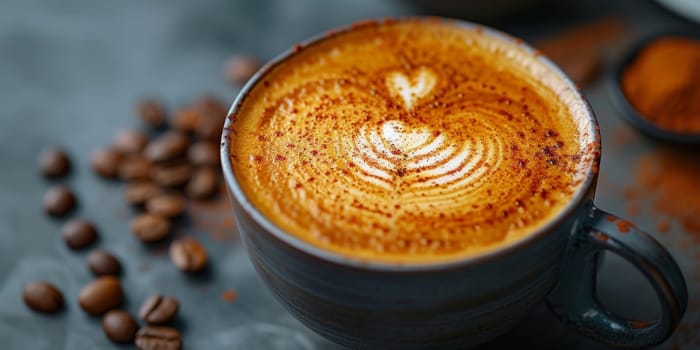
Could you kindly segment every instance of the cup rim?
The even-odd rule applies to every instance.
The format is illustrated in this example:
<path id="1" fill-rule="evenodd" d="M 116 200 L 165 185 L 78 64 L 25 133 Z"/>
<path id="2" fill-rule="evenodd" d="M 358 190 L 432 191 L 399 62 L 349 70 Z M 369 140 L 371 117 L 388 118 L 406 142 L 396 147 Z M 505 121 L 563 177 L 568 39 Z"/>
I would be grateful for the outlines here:
<path id="1" fill-rule="evenodd" d="M 590 105 L 577 85 L 554 63 L 537 50 L 518 38 L 496 29 L 469 21 L 444 17 L 424 16 L 406 16 L 378 19 L 371 19 L 340 27 L 311 37 L 280 53 L 257 71 L 240 90 L 229 110 L 224 125 L 220 147 L 221 163 L 225 180 L 232 197 L 250 217 L 276 239 L 297 251 L 330 264 L 365 270 L 381 272 L 402 273 L 458 269 L 487 263 L 522 250 L 556 231 L 555 228 L 572 215 L 586 197 L 595 180 L 600 161 L 600 135 L 597 119 Z M 258 210 L 246 196 L 235 176 L 230 159 L 230 146 L 232 130 L 231 123 L 236 112 L 252 88 L 273 68 L 304 48 L 365 25 L 380 25 L 387 21 L 410 21 L 408 20 L 429 21 L 438 21 L 478 31 L 490 36 L 516 44 L 541 62 L 559 78 L 583 107 L 589 125 L 594 156 L 588 167 L 581 183 L 567 205 L 553 218 L 533 232 L 505 246 L 471 256 L 434 262 L 404 263 L 371 261 L 350 257 L 317 247 L 285 231 L 274 223 Z"/>

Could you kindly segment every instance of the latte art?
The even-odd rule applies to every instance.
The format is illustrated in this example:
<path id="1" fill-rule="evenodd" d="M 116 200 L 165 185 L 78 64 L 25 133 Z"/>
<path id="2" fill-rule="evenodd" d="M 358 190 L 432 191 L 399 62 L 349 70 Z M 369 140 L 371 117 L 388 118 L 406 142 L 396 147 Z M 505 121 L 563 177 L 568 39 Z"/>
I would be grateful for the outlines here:
<path id="1" fill-rule="evenodd" d="M 449 188 L 465 187 L 483 177 L 486 169 L 483 165 L 488 164 L 489 159 L 495 164 L 499 155 L 483 142 L 472 145 L 452 142 L 447 136 L 437 131 L 419 130 L 408 131 L 409 127 L 398 121 L 389 121 L 369 131 L 369 127 L 363 126 L 356 138 L 354 152 L 348 156 L 354 158 L 362 171 L 361 175 L 365 180 L 389 189 L 396 188 L 398 184 L 396 176 L 411 189 L 427 189 L 439 187 L 443 195 Z"/>
<path id="2" fill-rule="evenodd" d="M 588 125 L 575 117 L 565 100 L 575 97 L 553 73 L 546 71 L 536 59 L 513 44 L 453 25 L 409 20 L 392 23 L 371 25 L 334 36 L 304 49 L 265 74 L 244 99 L 232 123 L 234 137 L 231 147 L 233 169 L 250 201 L 280 228 L 314 245 L 357 259 L 391 262 L 427 262 L 459 258 L 489 251 L 523 238 L 561 211 L 578 187 L 591 156 L 585 154 Z"/>
<path id="3" fill-rule="evenodd" d="M 434 74 L 425 68 L 420 68 L 417 73 L 417 78 L 414 80 L 410 80 L 403 74 L 399 72 L 392 73 L 388 76 L 387 85 L 390 91 L 403 99 L 404 105 L 407 109 L 412 109 L 415 101 L 429 94 L 435 85 L 436 81 L 436 78 Z"/>

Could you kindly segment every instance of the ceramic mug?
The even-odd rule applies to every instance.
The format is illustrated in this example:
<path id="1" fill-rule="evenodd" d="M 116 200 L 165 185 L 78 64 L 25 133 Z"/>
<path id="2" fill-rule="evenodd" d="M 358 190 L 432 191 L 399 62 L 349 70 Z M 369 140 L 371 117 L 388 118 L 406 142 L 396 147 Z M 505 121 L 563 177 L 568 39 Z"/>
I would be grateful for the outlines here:
<path id="1" fill-rule="evenodd" d="M 593 203 L 599 157 L 593 161 L 581 188 L 560 214 L 519 242 L 484 255 L 450 262 L 415 265 L 394 265 L 353 260 L 313 246 L 280 229 L 253 206 L 242 190 L 230 163 L 231 121 L 227 119 L 222 138 L 221 151 L 223 170 L 230 194 L 237 225 L 254 266 L 277 298 L 296 318 L 318 333 L 338 343 L 354 348 L 434 349 L 471 347 L 488 341 L 510 330 L 539 303 L 546 299 L 552 311 L 566 323 L 594 339 L 615 346 L 634 348 L 648 347 L 662 342 L 670 336 L 686 311 L 687 289 L 682 273 L 669 253 L 650 236 L 631 225 L 616 225 L 617 218 L 596 208 Z M 655 289 L 661 308 L 661 316 L 652 323 L 620 319 L 606 311 L 597 300 L 595 290 L 598 256 L 604 250 L 620 255 L 639 269 Z M 526 45 L 521 45 L 563 79 L 576 97 L 574 102 L 586 110 L 593 134 L 598 135 L 597 122 L 588 103 L 570 80 L 551 62 Z M 229 115 L 235 114 L 247 92 L 263 78 L 268 70 L 294 54 L 290 49 L 262 68 L 244 87 L 231 108 Z M 484 34 L 515 42 L 515 38 L 481 25 Z M 326 35 L 309 40 L 305 45 L 324 40 Z M 460 25 L 471 28 L 478 25 L 456 20 Z"/>

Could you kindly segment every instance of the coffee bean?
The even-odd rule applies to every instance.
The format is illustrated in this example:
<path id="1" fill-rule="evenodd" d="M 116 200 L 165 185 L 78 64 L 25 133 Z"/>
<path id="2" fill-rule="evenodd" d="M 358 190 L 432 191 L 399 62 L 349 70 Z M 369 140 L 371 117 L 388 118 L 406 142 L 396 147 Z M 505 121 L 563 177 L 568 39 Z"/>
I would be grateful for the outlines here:
<path id="1" fill-rule="evenodd" d="M 182 195 L 174 193 L 166 193 L 164 194 L 158 195 L 150 199 L 146 203 L 146 210 L 150 213 L 169 218 L 173 218 L 181 215 L 185 209 L 185 200 Z"/>
<path id="2" fill-rule="evenodd" d="M 227 62 L 225 68 L 225 77 L 231 82 L 235 84 L 241 85 L 248 81 L 255 73 L 261 67 L 261 63 L 254 57 L 250 55 L 244 55 L 242 54 L 231 57 Z"/>
<path id="3" fill-rule="evenodd" d="M 111 310 L 104 315 L 102 319 L 102 327 L 105 334 L 110 340 L 116 343 L 131 343 L 134 341 L 136 333 L 138 329 L 138 325 L 132 316 L 127 311 L 116 309 L 118 310 Z"/>
<path id="4" fill-rule="evenodd" d="M 91 157 L 91 164 L 93 171 L 102 177 L 112 179 L 117 177 L 118 173 L 118 167 L 123 157 L 123 153 L 115 149 L 109 148 L 94 151 Z"/>
<path id="5" fill-rule="evenodd" d="M 121 265 L 118 259 L 108 252 L 104 250 L 100 249 L 96 249 L 89 253 L 86 259 L 88 267 L 93 274 L 97 276 L 111 275 L 116 276 L 121 272 Z"/>
<path id="6" fill-rule="evenodd" d="M 156 326 L 147 326 L 140 328 L 136 335 L 135 346 L 140 350 L 177 350 L 181 349 L 182 342 L 180 333 L 175 329 L 170 327 Z"/>
<path id="7" fill-rule="evenodd" d="M 149 140 L 146 134 L 138 130 L 130 129 L 121 130 L 116 133 L 113 142 L 114 148 L 124 153 L 141 153 L 148 143 Z"/>
<path id="8" fill-rule="evenodd" d="M 55 286 L 48 282 L 40 281 L 36 281 L 26 284 L 23 292 L 23 299 L 26 305 L 37 311 L 47 313 L 52 313 L 58 311 L 63 307 L 64 301 L 62 294 Z"/>
<path id="9" fill-rule="evenodd" d="M 157 184 L 163 187 L 180 187 L 186 184 L 190 179 L 192 175 L 192 167 L 186 162 L 181 161 L 177 162 L 164 164 L 159 164 L 153 167 L 151 174 L 152 180 Z"/>
<path id="10" fill-rule="evenodd" d="M 151 99 L 147 99 L 140 102 L 137 106 L 137 113 L 141 120 L 145 123 L 152 128 L 156 129 L 160 128 L 164 126 L 166 121 L 165 110 L 162 104 L 155 100 Z"/>
<path id="11" fill-rule="evenodd" d="M 124 190 L 124 198 L 129 204 L 138 206 L 143 204 L 149 199 L 153 197 L 162 192 L 160 188 L 154 184 L 150 182 L 136 182 L 128 185 Z"/>
<path id="12" fill-rule="evenodd" d="M 80 291 L 78 300 L 79 304 L 83 310 L 92 315 L 101 315 L 108 311 L 119 307 L 123 300 L 123 292 L 119 280 L 113 276 L 102 276 L 87 285 Z"/>
<path id="13" fill-rule="evenodd" d="M 43 206 L 47 213 L 53 216 L 62 216 L 68 213 L 75 207 L 76 199 L 72 191 L 66 186 L 60 185 L 50 189 L 45 195 L 43 199 Z"/>
<path id="14" fill-rule="evenodd" d="M 153 325 L 158 325 L 168 323 L 174 319 L 179 309 L 179 304 L 177 300 L 171 297 L 165 297 L 161 295 L 153 295 L 144 302 L 139 310 L 139 317 L 146 322 Z"/>
<path id="15" fill-rule="evenodd" d="M 218 191 L 218 172 L 210 167 L 203 167 L 196 171 L 184 190 L 189 197 L 197 199 L 202 199 L 213 196 Z"/>
<path id="16" fill-rule="evenodd" d="M 180 109 L 176 112 L 172 122 L 174 128 L 183 132 L 194 132 L 202 116 L 201 112 L 197 108 L 193 107 L 188 107 Z"/>
<path id="17" fill-rule="evenodd" d="M 201 141 L 194 144 L 189 148 L 188 153 L 188 159 L 190 163 L 196 166 L 212 166 L 214 167 L 219 165 L 220 156 L 219 153 L 219 149 L 216 143 L 208 141 Z"/>
<path id="18" fill-rule="evenodd" d="M 194 131 L 197 136 L 203 139 L 220 140 L 227 111 L 226 106 L 216 99 L 211 97 L 205 96 L 196 103 L 196 108 L 200 111 L 201 116 L 196 126 Z"/>
<path id="19" fill-rule="evenodd" d="M 131 229 L 133 234 L 139 239 L 144 242 L 155 242 L 164 239 L 169 233 L 171 225 L 167 219 L 159 215 L 148 213 L 137 216 L 132 222 Z"/>
<path id="20" fill-rule="evenodd" d="M 218 98 L 211 96 L 203 96 L 195 102 L 194 107 L 198 109 L 202 113 L 203 117 L 211 118 L 221 120 L 223 121 L 225 119 L 228 110 L 227 105 L 223 104 Z"/>
<path id="21" fill-rule="evenodd" d="M 126 157 L 118 166 L 118 170 L 119 178 L 126 181 L 141 180 L 145 180 L 150 177 L 151 169 L 151 162 L 143 156 L 139 154 L 134 154 Z"/>
<path id="22" fill-rule="evenodd" d="M 71 220 L 63 226 L 62 233 L 63 239 L 70 249 L 80 249 L 86 247 L 94 242 L 97 238 L 97 231 L 93 224 L 85 220 L 79 219 Z"/>
<path id="23" fill-rule="evenodd" d="M 200 138 L 205 139 L 215 140 L 221 137 L 221 134 L 223 130 L 223 126 L 224 122 L 223 117 L 222 119 L 208 118 L 202 118 L 197 125 L 195 132 Z"/>
<path id="24" fill-rule="evenodd" d="M 185 237 L 180 239 L 179 239 L 172 242 L 170 248 L 170 256 L 172 261 L 180 270 L 188 272 L 193 272 L 201 270 L 206 266 L 208 259 L 208 255 L 206 250 L 203 245 L 193 238 L 189 237 Z"/>
<path id="25" fill-rule="evenodd" d="M 63 150 L 56 148 L 47 148 L 42 151 L 40 155 L 38 164 L 39 168 L 43 175 L 49 178 L 57 178 L 65 175 L 69 172 L 71 163 L 69 158 Z"/>
<path id="26" fill-rule="evenodd" d="M 170 131 L 149 143 L 144 152 L 148 159 L 154 162 L 164 162 L 173 160 L 182 157 L 186 154 L 190 141 L 189 137 L 183 133 L 175 131 Z"/>

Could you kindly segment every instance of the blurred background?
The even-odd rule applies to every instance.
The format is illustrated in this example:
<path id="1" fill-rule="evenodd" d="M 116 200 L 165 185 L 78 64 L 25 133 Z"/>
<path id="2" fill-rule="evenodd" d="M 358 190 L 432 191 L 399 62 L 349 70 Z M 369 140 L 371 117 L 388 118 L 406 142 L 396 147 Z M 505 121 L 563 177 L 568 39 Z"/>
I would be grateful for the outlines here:
<path id="1" fill-rule="evenodd" d="M 42 196 L 52 183 L 40 177 L 36 164 L 39 151 L 49 145 L 65 148 L 73 160 L 73 171 L 64 182 L 72 186 L 81 204 L 73 215 L 91 218 L 101 230 L 98 245 L 116 253 L 125 270 L 121 278 L 127 299 L 123 307 L 134 314 L 145 297 L 158 292 L 178 297 L 182 306 L 176 327 L 182 331 L 185 349 L 344 349 L 317 336 L 288 315 L 272 297 L 253 270 L 236 234 L 225 195 L 210 204 L 190 209 L 189 216 L 176 223 L 175 235 L 186 233 L 196 236 L 209 250 L 211 265 L 205 273 L 187 277 L 173 267 L 163 246 L 143 246 L 129 234 L 130 209 L 121 198 L 122 184 L 101 180 L 90 171 L 90 152 L 111 142 L 115 130 L 142 126 L 135 115 L 135 103 L 149 96 L 161 100 L 170 112 L 187 105 L 207 94 L 229 105 L 241 86 L 231 75 L 231 59 L 246 54 L 263 62 L 312 35 L 362 19 L 390 16 L 433 14 L 461 18 L 483 23 L 525 39 L 553 58 L 581 85 L 600 121 L 603 138 L 603 154 L 596 203 L 601 208 L 628 218 L 650 232 L 665 231 L 654 234 L 677 258 L 690 285 L 690 308 L 677 334 L 657 349 L 700 349 L 700 311 L 697 295 L 700 278 L 700 234 L 671 213 L 656 210 L 659 194 L 638 176 L 643 165 L 669 152 L 663 144 L 645 138 L 621 120 L 610 98 L 611 69 L 641 37 L 678 28 L 699 33 L 697 1 L 621 1 L 496 0 L 492 1 L 402 0 L 259 0 L 251 1 L 199 0 L 156 0 L 99 2 L 84 0 L 4 0 L 0 8 L 0 337 L 3 349 L 107 349 L 115 347 L 101 332 L 99 320 L 85 315 L 76 303 L 78 291 L 92 278 L 84 263 L 85 253 L 69 251 L 60 238 L 61 221 L 48 218 L 41 209 Z M 616 257 L 607 257 L 599 283 L 599 294 L 608 307 L 626 316 L 652 319 L 657 311 L 654 293 L 635 270 Z M 607 349 L 563 328 L 542 304 L 522 325 L 504 337 L 482 347 L 488 349 L 521 347 L 544 349 Z M 64 292 L 66 309 L 49 317 L 30 311 L 22 302 L 22 288 L 29 280 L 49 279 Z M 700 182 L 696 164 L 672 170 Z M 700 199 L 697 185 L 680 192 Z M 690 152 L 684 159 L 700 164 L 699 152 Z M 235 290 L 235 300 L 223 296 Z"/>

